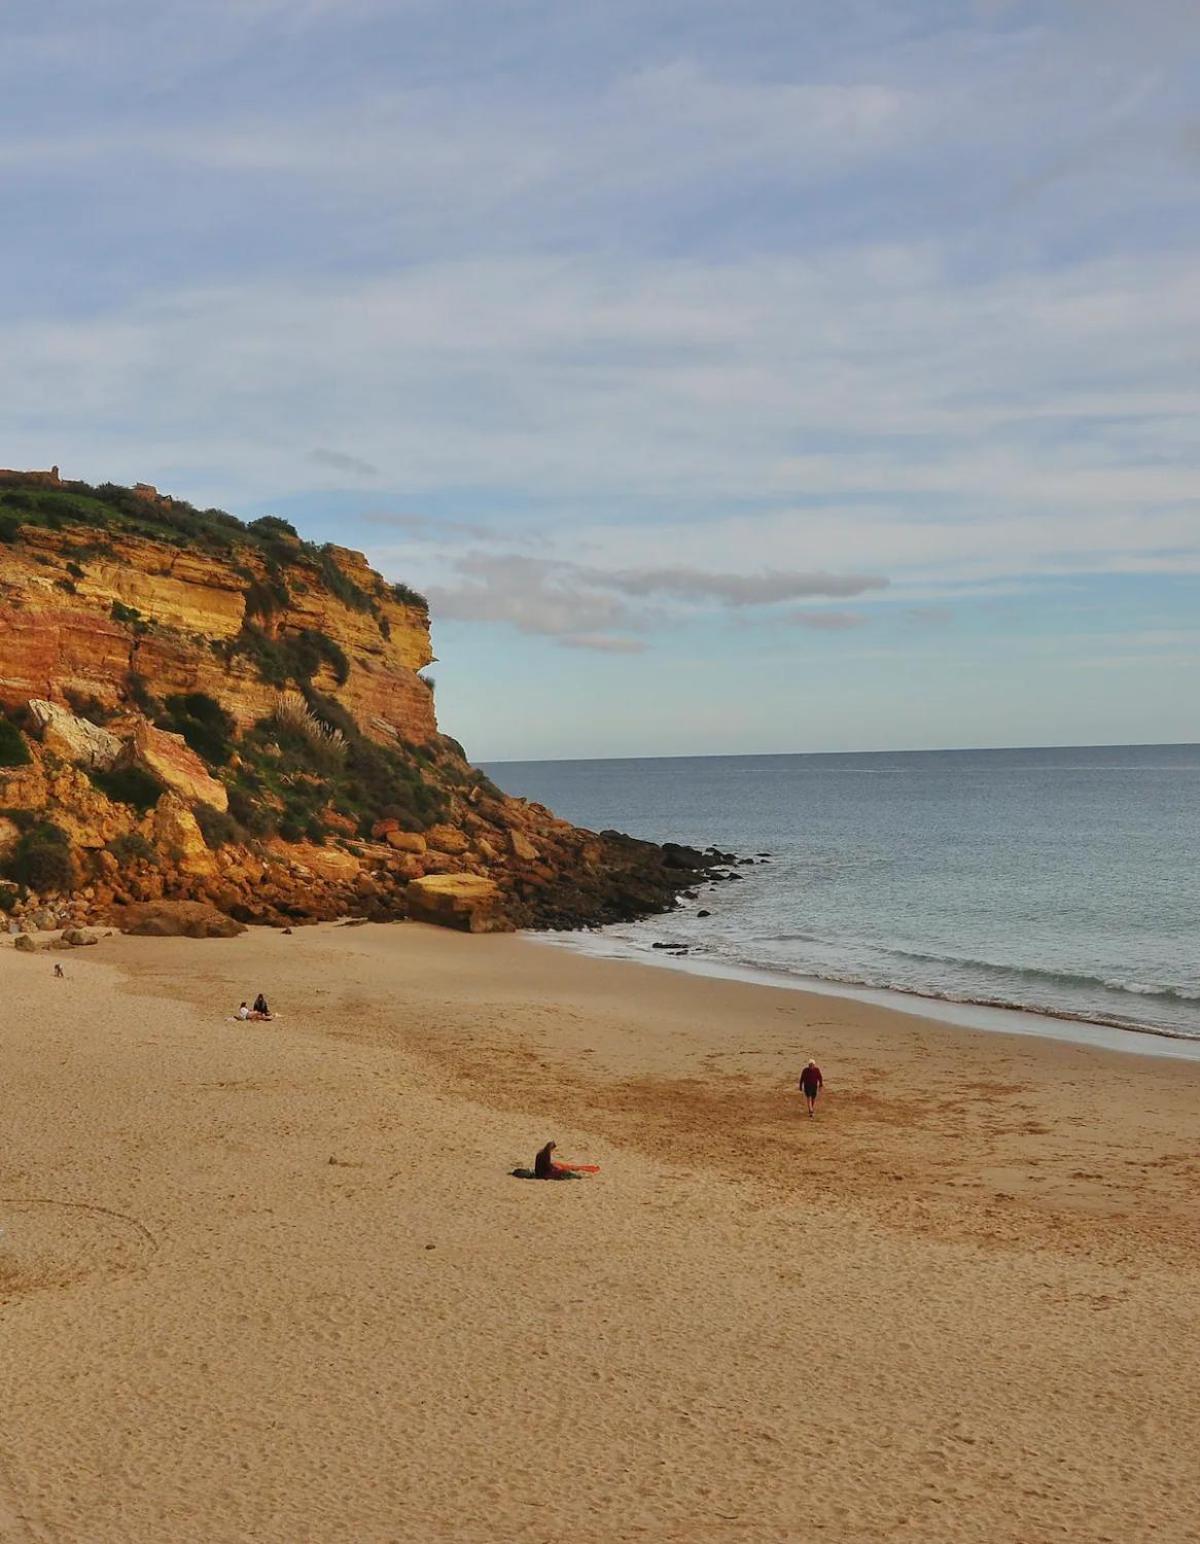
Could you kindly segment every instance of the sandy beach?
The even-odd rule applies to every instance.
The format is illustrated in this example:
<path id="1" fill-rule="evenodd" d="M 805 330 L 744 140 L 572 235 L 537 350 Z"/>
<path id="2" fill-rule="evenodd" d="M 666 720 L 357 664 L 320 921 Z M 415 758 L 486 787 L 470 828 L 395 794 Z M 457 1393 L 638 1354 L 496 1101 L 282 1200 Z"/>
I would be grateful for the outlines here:
<path id="1" fill-rule="evenodd" d="M 3 1141 L 0 1145 L 0 1538 L 7 1544 L 231 1544 L 235 1541 L 755 1541 L 796 1540 L 1200 1540 L 1200 1064 L 953 1028 L 857 1002 L 586 958 L 518 937 L 468 937 L 407 925 L 252 932 L 232 942 L 118 939 L 66 954 L 0 952 Z M 602 1166 L 582 1183 L 529 1185 L 508 1176 L 552 1136 L 563 1156 Z M 817 1119 L 806 1120 L 794 1080 L 811 1054 L 828 1078 Z M 263 989 L 280 1015 L 271 1025 L 233 1023 L 235 1005 Z"/>

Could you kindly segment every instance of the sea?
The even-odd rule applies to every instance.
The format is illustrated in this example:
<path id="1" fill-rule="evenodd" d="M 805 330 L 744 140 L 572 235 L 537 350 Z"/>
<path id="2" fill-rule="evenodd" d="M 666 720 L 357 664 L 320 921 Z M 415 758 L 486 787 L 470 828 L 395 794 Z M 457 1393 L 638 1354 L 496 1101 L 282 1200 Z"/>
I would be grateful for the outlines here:
<path id="1" fill-rule="evenodd" d="M 591 952 L 872 997 L 988 1027 L 1028 1028 L 1029 1015 L 1061 1037 L 1067 1024 L 1103 1026 L 1167 1052 L 1200 1054 L 1200 744 L 1142 746 L 496 762 L 485 769 L 504 791 L 542 803 L 576 824 L 732 852 L 755 861 L 730 868 L 741 878 L 705 886 L 674 913 L 567 937 L 567 944 Z M 982 1019 L 965 1010 L 1005 1010 Z"/>

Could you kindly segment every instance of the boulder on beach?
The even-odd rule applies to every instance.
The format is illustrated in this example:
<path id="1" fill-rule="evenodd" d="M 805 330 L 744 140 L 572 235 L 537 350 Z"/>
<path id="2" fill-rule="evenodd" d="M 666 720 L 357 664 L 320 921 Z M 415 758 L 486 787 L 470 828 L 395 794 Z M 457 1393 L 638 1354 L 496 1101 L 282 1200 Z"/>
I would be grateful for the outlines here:
<path id="1" fill-rule="evenodd" d="M 158 900 L 131 904 L 114 909 L 113 920 L 123 933 L 135 936 L 160 937 L 230 938 L 246 931 L 244 925 L 212 906 L 199 902 Z"/>
<path id="2" fill-rule="evenodd" d="M 63 931 L 61 942 L 70 947 L 82 947 L 98 944 L 100 935 L 92 931 L 76 927 L 71 927 Z"/>
<path id="3" fill-rule="evenodd" d="M 480 876 L 465 874 L 429 875 L 413 881 L 407 887 L 406 895 L 410 919 L 476 933 L 514 930 L 500 909 L 501 891 L 493 880 Z"/>

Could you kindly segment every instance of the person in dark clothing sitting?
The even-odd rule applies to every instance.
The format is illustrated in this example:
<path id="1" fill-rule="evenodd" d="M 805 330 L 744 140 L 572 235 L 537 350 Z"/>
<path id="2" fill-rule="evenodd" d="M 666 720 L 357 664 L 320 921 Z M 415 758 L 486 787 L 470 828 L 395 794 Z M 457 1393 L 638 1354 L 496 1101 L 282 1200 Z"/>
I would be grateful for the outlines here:
<path id="1" fill-rule="evenodd" d="M 556 1163 L 551 1157 L 557 1145 L 554 1141 L 550 1141 L 536 1154 L 533 1169 L 519 1168 L 512 1171 L 514 1177 L 528 1179 L 561 1180 L 583 1178 L 582 1174 L 577 1173 Z"/>

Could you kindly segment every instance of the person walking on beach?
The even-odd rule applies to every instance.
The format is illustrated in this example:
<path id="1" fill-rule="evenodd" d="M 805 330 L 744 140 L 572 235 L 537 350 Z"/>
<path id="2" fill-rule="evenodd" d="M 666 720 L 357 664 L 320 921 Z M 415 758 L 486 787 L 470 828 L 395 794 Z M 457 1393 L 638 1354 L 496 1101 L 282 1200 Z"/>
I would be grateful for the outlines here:
<path id="1" fill-rule="evenodd" d="M 810 1059 L 800 1075 L 799 1086 L 807 1101 L 807 1110 L 809 1118 L 814 1118 L 816 1101 L 823 1084 L 823 1077 L 820 1069 L 814 1060 Z"/>

